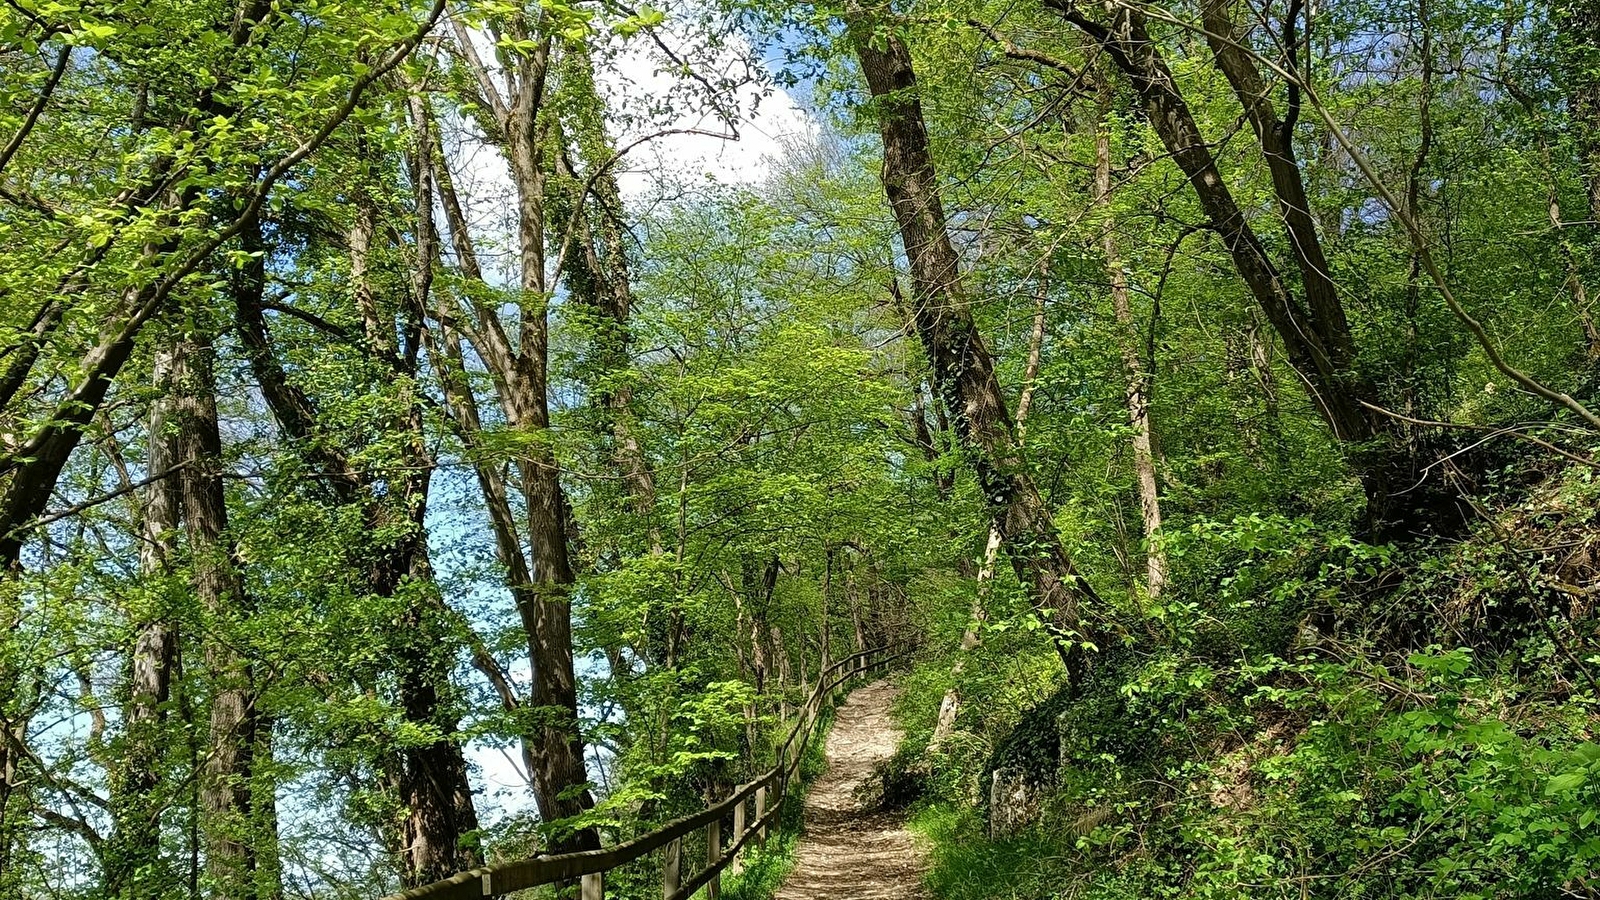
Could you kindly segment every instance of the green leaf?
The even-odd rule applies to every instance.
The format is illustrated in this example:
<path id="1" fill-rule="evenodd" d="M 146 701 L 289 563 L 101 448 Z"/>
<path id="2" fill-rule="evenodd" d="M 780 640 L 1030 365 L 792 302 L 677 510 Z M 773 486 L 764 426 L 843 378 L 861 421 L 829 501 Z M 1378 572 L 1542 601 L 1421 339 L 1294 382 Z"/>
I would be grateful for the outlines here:
<path id="1" fill-rule="evenodd" d="M 1588 776 L 1586 772 L 1579 771 L 1560 774 L 1549 778 L 1544 791 L 1545 796 L 1551 796 L 1572 791 L 1583 785 L 1587 780 Z"/>

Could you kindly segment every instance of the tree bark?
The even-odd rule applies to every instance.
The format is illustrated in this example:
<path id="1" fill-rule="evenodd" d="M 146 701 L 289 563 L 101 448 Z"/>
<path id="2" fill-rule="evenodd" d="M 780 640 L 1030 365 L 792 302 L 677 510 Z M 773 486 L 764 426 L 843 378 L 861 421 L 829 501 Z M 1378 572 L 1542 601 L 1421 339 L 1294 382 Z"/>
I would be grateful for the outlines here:
<path id="1" fill-rule="evenodd" d="M 176 391 L 177 441 L 185 468 L 181 477 L 183 513 L 191 560 L 191 578 L 197 599 L 208 616 L 211 632 L 204 641 L 205 665 L 211 686 L 208 754 L 200 780 L 202 819 L 208 872 L 214 896 L 222 900 L 253 900 L 258 897 L 257 815 L 273 802 L 271 795 L 258 796 L 254 765 L 258 735 L 257 686 L 253 666 L 233 641 L 239 624 L 250 614 L 250 604 L 227 537 L 228 521 L 222 478 L 222 454 L 213 369 L 213 350 L 209 338 L 193 334 L 176 339 L 171 354 L 172 378 Z"/>
<path id="2" fill-rule="evenodd" d="M 165 731 L 179 649 L 177 629 L 160 600 L 153 609 L 140 608 L 142 620 L 134 627 L 135 643 L 130 653 L 121 750 L 108 769 L 108 782 L 113 830 L 105 851 L 105 886 L 108 897 L 139 898 L 158 895 L 167 885 L 159 841 L 165 800 L 161 795 L 167 743 Z M 159 586 L 170 575 L 180 522 L 181 474 L 153 481 L 144 492 L 139 554 L 141 576 Z M 172 348 L 157 349 L 152 362 L 155 396 L 148 419 L 146 469 L 153 474 L 171 470 L 180 456 L 171 422 L 177 387 L 173 382 Z"/>
<path id="3" fill-rule="evenodd" d="M 1162 519 L 1153 449 L 1149 394 L 1153 380 L 1141 357 L 1137 328 L 1132 315 L 1127 278 L 1117 241 L 1117 224 L 1111 209 L 1111 159 L 1107 120 L 1110 98 L 1102 85 L 1099 121 L 1096 128 L 1095 205 L 1101 214 L 1100 235 L 1117 333 L 1117 341 L 1124 365 L 1125 397 L 1132 435 L 1131 439 L 1146 553 L 1146 593 L 1151 601 L 1158 599 L 1167 580 L 1167 559 L 1159 543 Z"/>
<path id="4" fill-rule="evenodd" d="M 1081 684 L 1084 644 L 1094 640 L 1094 629 L 1083 619 L 1081 606 L 1099 599 L 1069 559 L 1042 498 L 1029 473 L 990 356 L 968 310 L 956 252 L 950 242 L 909 51 L 895 33 L 876 30 L 875 18 L 857 9 L 848 17 L 848 31 L 876 106 L 884 150 L 883 183 L 904 244 L 912 278 L 912 320 L 933 370 L 933 379 L 953 420 L 952 426 L 974 472 L 992 518 L 1019 580 L 1031 589 L 1034 602 L 1075 685 Z"/>
<path id="5" fill-rule="evenodd" d="M 939 745 L 953 733 L 955 721 L 959 714 L 961 676 L 971 652 L 981 642 L 977 629 L 988 620 L 988 602 L 991 595 L 1002 536 L 992 523 L 987 536 L 983 561 L 976 577 L 976 591 L 968 625 L 964 630 L 951 673 L 952 683 L 942 698 L 930 747 Z M 1018 445 L 1022 445 L 1026 435 L 1026 422 L 1036 387 L 1045 331 L 1046 280 L 1050 263 L 1048 255 L 1041 263 L 1041 284 L 1036 295 L 1027 361 L 1015 419 Z"/>
<path id="6" fill-rule="evenodd" d="M 579 728 L 570 603 L 575 578 L 569 553 L 568 516 L 558 463 L 544 438 L 549 428 L 548 385 L 548 294 L 545 239 L 547 126 L 541 112 L 552 44 L 549 36 L 537 36 L 525 17 L 517 14 L 505 22 L 511 38 L 534 43 L 535 51 L 516 54 L 512 65 L 499 72 L 508 88 L 503 97 L 493 72 L 477 56 L 469 35 L 458 31 L 457 49 L 482 90 L 509 164 L 517 200 L 520 278 L 518 341 L 512 348 L 496 311 L 478 303 L 472 310 L 476 323 L 444 311 L 448 375 L 459 425 L 475 434 L 476 402 L 462 377 L 460 349 L 449 350 L 451 332 L 465 336 L 490 372 L 508 427 L 532 437 L 513 461 L 525 509 L 526 551 L 512 521 L 504 483 L 489 461 L 477 465 L 513 596 L 526 634 L 532 673 L 530 699 L 535 725 L 523 741 L 537 804 L 545 822 L 569 819 L 593 807 Z M 482 278 L 466 222 L 444 167 L 436 168 L 436 182 L 458 257 L 468 277 Z M 557 837 L 550 849 L 558 851 L 598 848 L 600 839 L 592 827 Z M 443 160 L 434 137 L 433 159 Z"/>

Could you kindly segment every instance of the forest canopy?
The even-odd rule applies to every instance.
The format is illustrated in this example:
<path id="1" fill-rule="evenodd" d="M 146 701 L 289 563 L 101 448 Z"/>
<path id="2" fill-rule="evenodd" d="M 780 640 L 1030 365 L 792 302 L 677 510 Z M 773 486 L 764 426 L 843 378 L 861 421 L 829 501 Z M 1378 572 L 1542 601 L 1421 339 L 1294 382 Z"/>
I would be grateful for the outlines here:
<path id="1" fill-rule="evenodd" d="M 930 897 L 1600 897 L 1600 518 L 1600 8 L 1587 0 L 1018 0 L 600 2 L 589 0 L 5 0 L 0 33 L 0 898 L 372 899 L 496 861 L 612 846 L 692 811 L 762 772 L 821 672 L 855 652 L 889 646 L 915 651 L 896 677 L 904 739 L 880 780 L 930 848 Z M 660 883 L 638 872 L 610 882 L 612 896 L 655 896 Z M 730 896 L 770 897 L 755 870 Z"/>

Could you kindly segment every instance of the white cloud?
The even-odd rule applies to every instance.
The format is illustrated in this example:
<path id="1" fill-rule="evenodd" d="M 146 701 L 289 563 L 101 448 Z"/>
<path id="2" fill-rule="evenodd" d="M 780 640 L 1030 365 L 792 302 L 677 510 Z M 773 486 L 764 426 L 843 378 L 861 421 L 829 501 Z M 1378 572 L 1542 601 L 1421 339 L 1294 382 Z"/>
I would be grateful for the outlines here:
<path id="1" fill-rule="evenodd" d="M 612 126 L 618 148 L 662 129 L 701 132 L 666 134 L 632 150 L 620 170 L 619 185 L 629 199 L 641 199 L 659 188 L 706 180 L 729 184 L 754 184 L 767 180 L 772 162 L 794 138 L 814 136 L 818 129 L 817 121 L 781 88 L 767 91 L 752 81 L 725 93 L 719 105 L 734 112 L 737 140 L 721 118 L 708 112 L 690 111 L 675 117 L 639 115 L 635 112 L 655 98 L 680 95 L 686 87 L 704 92 L 704 85 L 666 71 L 669 67 L 659 49 L 636 39 L 615 56 L 611 70 L 600 73 L 600 86 L 616 115 Z M 747 41 L 738 36 L 710 63 L 705 77 L 715 85 L 719 77 L 735 79 L 752 54 Z M 630 120 L 640 120 L 640 124 L 623 125 Z"/>
<path id="2" fill-rule="evenodd" d="M 677 64 L 647 37 L 640 35 L 607 50 L 608 63 L 597 73 L 597 83 L 609 109 L 609 130 L 616 148 L 633 146 L 615 168 L 624 197 L 633 203 L 699 183 L 756 184 L 767 180 L 773 164 L 795 140 L 813 138 L 820 129 L 815 118 L 784 90 L 759 84 L 751 46 L 742 36 L 727 37 L 718 51 L 700 52 L 690 63 L 703 81 L 680 74 Z M 510 176 L 500 152 L 464 135 L 448 150 L 464 201 L 477 210 L 473 223 L 493 233 L 510 234 L 514 226 L 505 214 L 513 212 Z M 707 82 L 721 92 L 716 105 L 730 113 L 736 127 L 732 131 L 720 116 L 708 110 Z M 493 60 L 492 49 L 478 34 L 480 57 Z M 669 48 L 677 36 L 663 34 Z"/>

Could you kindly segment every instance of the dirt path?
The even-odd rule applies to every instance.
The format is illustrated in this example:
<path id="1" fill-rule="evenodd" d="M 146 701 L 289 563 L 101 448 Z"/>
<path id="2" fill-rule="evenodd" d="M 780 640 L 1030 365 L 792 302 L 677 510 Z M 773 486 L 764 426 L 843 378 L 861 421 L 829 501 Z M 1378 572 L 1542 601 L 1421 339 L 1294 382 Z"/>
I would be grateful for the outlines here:
<path id="1" fill-rule="evenodd" d="M 804 803 L 805 831 L 796 849 L 796 864 L 775 900 L 926 900 L 922 885 L 923 855 L 897 813 L 862 812 L 855 796 L 856 788 L 870 776 L 874 765 L 892 755 L 902 735 L 889 714 L 897 689 L 885 680 L 856 689 L 839 709 L 826 743 L 827 770 L 813 786 Z"/>

